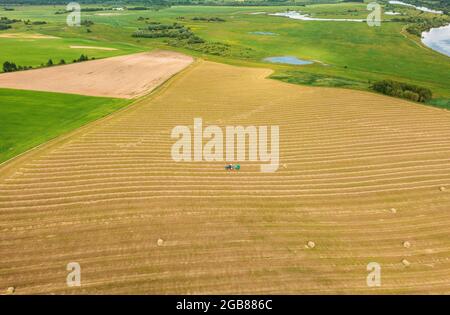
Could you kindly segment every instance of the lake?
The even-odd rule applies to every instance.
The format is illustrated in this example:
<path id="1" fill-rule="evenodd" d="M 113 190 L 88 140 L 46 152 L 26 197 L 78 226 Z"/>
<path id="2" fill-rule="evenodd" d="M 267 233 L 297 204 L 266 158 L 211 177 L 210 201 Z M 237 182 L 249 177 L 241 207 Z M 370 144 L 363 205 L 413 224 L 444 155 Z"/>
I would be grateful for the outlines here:
<path id="1" fill-rule="evenodd" d="M 255 32 L 249 32 L 249 34 L 256 35 L 264 35 L 271 36 L 278 35 L 277 33 L 269 32 L 257 31 L 253 31 Z"/>
<path id="2" fill-rule="evenodd" d="M 434 50 L 446 55 L 450 57 L 450 23 L 449 25 L 437 28 L 434 28 L 427 32 L 422 32 L 422 43 L 427 46 Z"/>
<path id="3" fill-rule="evenodd" d="M 305 65 L 314 63 L 312 61 L 299 59 L 297 57 L 291 56 L 279 56 L 277 57 L 272 57 L 264 58 L 263 61 L 265 61 L 273 63 L 278 63 L 296 65 Z"/>
<path id="4" fill-rule="evenodd" d="M 315 18 L 311 17 L 306 14 L 301 14 L 301 12 L 293 11 L 288 11 L 286 12 L 276 13 L 270 14 L 268 15 L 275 16 L 279 16 L 294 19 L 306 21 L 338 21 L 349 22 L 347 21 L 354 22 L 363 22 L 367 20 L 365 19 L 343 19 L 329 18 L 331 19 L 325 18 Z"/>

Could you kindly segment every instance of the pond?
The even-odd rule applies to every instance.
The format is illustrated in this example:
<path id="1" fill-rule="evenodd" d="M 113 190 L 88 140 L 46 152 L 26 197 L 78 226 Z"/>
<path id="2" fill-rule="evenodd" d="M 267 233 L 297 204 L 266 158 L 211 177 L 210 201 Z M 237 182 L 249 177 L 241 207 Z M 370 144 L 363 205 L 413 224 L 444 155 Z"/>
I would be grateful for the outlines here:
<path id="1" fill-rule="evenodd" d="M 301 12 L 293 11 L 285 11 L 287 12 L 276 13 L 270 14 L 268 15 L 275 16 L 279 16 L 294 19 L 306 21 L 336 21 L 349 22 L 347 21 L 354 22 L 363 22 L 367 20 L 365 19 L 347 19 L 327 18 L 316 18 L 310 17 L 306 14 L 301 14 Z"/>
<path id="2" fill-rule="evenodd" d="M 265 35 L 270 36 L 279 35 L 276 33 L 270 32 L 256 31 L 254 32 L 249 32 L 249 34 L 256 35 Z"/>
<path id="3" fill-rule="evenodd" d="M 293 56 L 279 56 L 277 57 L 272 57 L 264 58 L 263 61 L 274 63 L 278 63 L 296 65 L 304 65 L 311 64 L 314 62 L 307 60 L 303 60 Z"/>
<path id="4" fill-rule="evenodd" d="M 450 57 L 450 23 L 449 25 L 437 28 L 432 28 L 430 31 L 422 33 L 422 43 L 427 46 L 434 50 L 446 55 Z"/>

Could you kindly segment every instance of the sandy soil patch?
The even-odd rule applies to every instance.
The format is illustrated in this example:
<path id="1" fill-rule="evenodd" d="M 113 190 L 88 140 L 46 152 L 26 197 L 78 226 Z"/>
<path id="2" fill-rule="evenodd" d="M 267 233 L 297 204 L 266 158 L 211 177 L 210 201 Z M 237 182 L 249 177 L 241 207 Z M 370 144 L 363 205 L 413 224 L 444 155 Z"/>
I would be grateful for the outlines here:
<path id="1" fill-rule="evenodd" d="M 113 51 L 117 50 L 116 48 L 104 47 L 86 46 L 71 45 L 70 48 L 75 49 L 91 49 L 98 50 Z"/>
<path id="2" fill-rule="evenodd" d="M 53 36 L 41 34 L 36 34 L 16 33 L 3 33 L 5 34 L 0 34 L 0 38 L 11 38 L 30 39 L 59 39 L 60 37 Z"/>
<path id="3" fill-rule="evenodd" d="M 104 96 L 122 98 L 134 98 L 150 92 L 166 80 L 193 62 L 193 58 L 183 54 L 167 51 L 156 51 L 148 53 L 141 53 L 73 64 L 62 66 L 19 72 L 0 74 L 0 87 L 22 89 L 68 93 L 95 96 Z"/>

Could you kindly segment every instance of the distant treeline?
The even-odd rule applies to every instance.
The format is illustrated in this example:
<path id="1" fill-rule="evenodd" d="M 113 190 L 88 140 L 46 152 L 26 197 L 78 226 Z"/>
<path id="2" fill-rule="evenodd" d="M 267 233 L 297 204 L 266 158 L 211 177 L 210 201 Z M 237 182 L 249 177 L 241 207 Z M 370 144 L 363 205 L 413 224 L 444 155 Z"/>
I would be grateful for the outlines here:
<path id="1" fill-rule="evenodd" d="M 97 8 L 93 7 L 85 8 L 82 7 L 80 8 L 82 12 L 93 12 L 106 10 L 108 8 L 102 7 Z M 66 14 L 72 11 L 68 10 L 70 11 L 64 10 L 59 10 L 54 13 L 56 14 Z"/>
<path id="2" fill-rule="evenodd" d="M 283 5 L 296 6 L 304 6 L 310 4 L 330 4 L 334 3 L 343 2 L 340 0 L 311 0 L 300 3 L 297 3 L 291 0 L 244 0 L 246 1 L 238 0 L 181 0 L 171 0 L 168 2 L 172 5 L 197 5 L 220 6 L 279 6 Z M 363 0 L 347 0 L 350 2 L 363 2 Z"/>
<path id="3" fill-rule="evenodd" d="M 450 12 L 450 1 L 448 0 L 408 0 L 404 2 L 417 6 L 422 6 L 435 10 L 440 10 L 444 13 L 448 15 Z"/>
<path id="4" fill-rule="evenodd" d="M 22 20 L 13 19 L 9 19 L 6 17 L 0 17 L 0 30 L 4 30 L 9 29 L 11 28 L 11 24 L 16 23 L 21 21 Z"/>
<path id="5" fill-rule="evenodd" d="M 11 28 L 11 24 L 22 22 L 22 20 L 14 19 L 10 19 L 6 17 L 0 17 L 0 30 L 5 30 Z M 37 21 L 23 20 L 23 23 L 26 25 L 43 25 L 48 23 L 44 21 Z"/>
<path id="6" fill-rule="evenodd" d="M 183 25 L 178 23 L 168 24 L 162 24 L 155 22 L 153 22 L 145 28 L 141 28 L 132 35 L 133 37 L 154 38 L 175 38 L 179 40 L 187 40 L 187 42 L 191 44 L 204 42 L 201 38 L 195 35 L 191 30 Z"/>
<path id="7" fill-rule="evenodd" d="M 157 6 L 168 7 L 172 5 L 199 5 L 222 6 L 277 6 L 281 5 L 300 6 L 307 4 L 336 3 L 341 1 L 335 0 L 312 0 L 302 3 L 296 3 L 289 0 L 251 0 L 241 1 L 237 0 L 233 1 L 211 0 L 78 0 L 77 2 L 81 4 L 98 4 L 119 6 L 120 5 L 133 5 L 145 7 L 152 7 Z M 6 0 L 4 5 L 24 4 L 45 5 L 66 5 L 69 0 Z M 352 0 L 352 2 L 364 2 L 361 0 Z"/>
<path id="8" fill-rule="evenodd" d="M 33 67 L 31 66 L 24 66 L 18 65 L 13 62 L 7 61 L 3 63 L 3 72 L 11 72 L 27 70 L 33 69 Z M 52 59 L 49 59 L 46 63 L 42 63 L 38 68 L 49 67 L 56 65 L 63 65 L 67 62 L 63 59 L 60 60 L 59 63 L 54 63 Z M 88 56 L 83 54 L 78 58 L 73 60 L 74 63 L 79 62 L 90 60 Z M 94 59 L 96 58 L 91 58 Z"/>
<path id="9" fill-rule="evenodd" d="M 198 21 L 215 22 L 224 22 L 227 20 L 217 17 L 195 17 L 191 19 L 194 21 Z"/>
<path id="10" fill-rule="evenodd" d="M 6 61 L 3 65 L 3 71 L 6 72 L 12 72 L 16 71 L 32 69 L 32 67 L 30 66 L 18 66 L 13 62 Z"/>
<path id="11" fill-rule="evenodd" d="M 426 102 L 432 99 L 432 92 L 430 89 L 406 83 L 399 82 L 390 80 L 384 80 L 376 82 L 372 85 L 372 89 L 383 94 L 387 95 L 406 99 L 411 100 L 417 102 Z"/>
<path id="12" fill-rule="evenodd" d="M 165 40 L 168 45 L 176 47 L 181 47 L 201 52 L 207 54 L 225 56 L 230 54 L 230 45 L 218 42 L 207 42 L 203 39 L 193 33 L 191 29 L 179 23 L 163 24 L 156 22 L 151 22 L 145 28 L 141 28 L 132 35 L 133 37 L 140 38 L 160 38 Z M 146 19 L 141 17 L 137 20 L 144 20 Z"/>
<path id="13" fill-rule="evenodd" d="M 170 1 L 162 0 L 77 0 L 78 3 L 83 4 L 93 4 L 112 5 L 116 6 L 129 4 L 132 5 L 142 5 L 146 6 L 161 5 L 163 4 L 166 5 L 170 3 Z M 65 0 L 7 0 L 1 5 L 66 5 L 71 1 Z"/>
<path id="14" fill-rule="evenodd" d="M 23 22 L 25 23 L 23 24 L 28 25 L 44 25 L 48 23 L 44 21 L 33 21 L 27 20 Z"/>
<path id="15" fill-rule="evenodd" d="M 435 28 L 446 25 L 450 22 L 450 18 L 443 16 L 436 16 L 432 18 L 428 17 L 420 16 L 413 16 L 415 17 L 399 18 L 394 18 L 390 20 L 396 22 L 403 22 L 409 23 L 405 28 L 408 33 L 421 37 L 422 32 L 430 30 L 431 28 Z"/>

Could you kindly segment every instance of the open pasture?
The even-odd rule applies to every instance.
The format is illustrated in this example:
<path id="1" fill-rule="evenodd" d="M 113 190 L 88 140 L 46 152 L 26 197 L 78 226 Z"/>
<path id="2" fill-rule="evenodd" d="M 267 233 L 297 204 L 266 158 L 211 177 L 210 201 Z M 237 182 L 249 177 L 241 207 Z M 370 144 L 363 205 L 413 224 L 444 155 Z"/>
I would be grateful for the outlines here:
<path id="1" fill-rule="evenodd" d="M 378 80 L 387 79 L 411 83 L 429 88 L 433 91 L 435 98 L 450 99 L 450 91 L 448 87 L 450 68 L 449 58 L 433 51 L 421 44 L 419 39 L 404 34 L 405 23 L 389 22 L 392 16 L 385 16 L 381 27 L 369 27 L 366 23 L 302 21 L 259 14 L 249 14 L 256 12 L 281 12 L 289 8 L 323 18 L 364 18 L 370 12 L 366 10 L 366 4 L 356 3 L 340 3 L 335 4 L 282 7 L 218 7 L 196 6 L 175 6 L 157 11 L 124 11 L 86 12 L 81 14 L 83 19 L 94 22 L 89 34 L 86 27 L 75 28 L 65 27 L 65 15 L 53 14 L 64 7 L 18 7 L 16 11 L 0 13 L 11 18 L 24 18 L 28 16 L 33 20 L 47 20 L 50 24 L 37 27 L 33 25 L 32 30 L 64 38 L 78 38 L 92 42 L 90 43 L 65 45 L 66 48 L 72 45 L 93 46 L 92 41 L 98 41 L 97 46 L 119 48 L 111 44 L 120 43 L 132 50 L 147 50 L 157 47 L 168 48 L 168 38 L 151 39 L 130 37 L 132 33 L 139 28 L 147 25 L 145 21 L 169 24 L 176 22 L 191 28 L 194 33 L 210 43 L 219 42 L 230 46 L 230 52 L 222 56 L 214 55 L 181 47 L 175 49 L 209 60 L 238 65 L 263 67 L 275 70 L 274 77 L 288 82 L 311 85 L 324 85 L 360 89 L 368 89 L 371 83 Z M 274 56 L 295 56 L 301 59 L 316 61 L 313 65 L 303 66 L 278 65 L 263 63 L 262 59 Z M 115 51 L 79 51 L 92 56 L 100 55 L 123 54 L 123 50 Z M 193 17 L 218 17 L 226 21 L 218 23 L 214 22 L 194 21 Z M 415 10 L 399 7 L 400 11 L 410 16 L 420 14 Z M 278 34 L 275 36 L 257 35 L 256 32 L 268 32 Z M 114 13 L 119 15 L 98 15 L 102 13 Z M 315 80 L 317 76 L 324 80 Z M 141 17 L 148 20 L 137 20 Z"/>
<path id="2" fill-rule="evenodd" d="M 0 163 L 5 161 L 25 151 L 101 117 L 105 116 L 116 110 L 122 108 L 130 102 L 128 100 L 107 98 L 91 97 L 78 95 L 4 89 L 0 89 Z"/>
<path id="3" fill-rule="evenodd" d="M 8 163 L 0 169 L 0 288 L 15 287 L 17 294 L 34 293 L 234 293 L 450 293 L 450 240 L 448 236 L 450 221 L 450 114 L 445 111 L 367 92 L 299 86 L 266 79 L 271 70 L 240 67 L 200 61 L 173 79 L 160 91 L 137 102 L 129 108 Z M 260 173 L 259 163 L 243 162 L 240 172 L 225 172 L 223 162 L 176 163 L 171 158 L 171 129 L 179 125 L 191 125 L 195 117 L 201 117 L 205 125 L 279 125 L 281 167 L 276 173 Z M 371 288 L 366 285 L 366 265 L 375 261 L 382 266 L 382 287 Z M 80 262 L 82 287 L 69 288 L 65 284 L 68 262 Z"/>
<path id="4" fill-rule="evenodd" d="M 98 59 L 140 52 L 145 50 L 128 44 L 115 43 L 108 41 L 101 41 L 90 39 L 63 37 L 41 33 L 38 30 L 28 31 L 20 29 L 14 31 L 4 32 L 0 32 L 0 72 L 4 70 L 1 67 L 5 61 L 13 62 L 19 65 L 37 67 L 47 63 L 50 58 L 54 64 L 58 64 L 62 59 L 66 63 L 72 63 L 73 60 L 79 58 L 82 53 L 90 58 Z M 107 47 L 112 50 L 100 50 L 93 48 L 85 48 L 88 47 Z M 74 50 L 73 46 L 83 47 Z"/>

